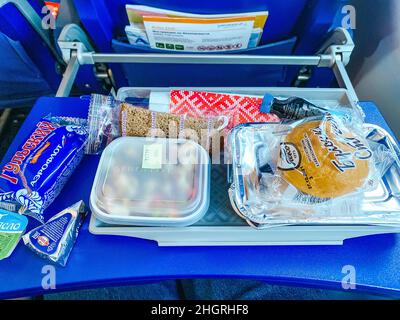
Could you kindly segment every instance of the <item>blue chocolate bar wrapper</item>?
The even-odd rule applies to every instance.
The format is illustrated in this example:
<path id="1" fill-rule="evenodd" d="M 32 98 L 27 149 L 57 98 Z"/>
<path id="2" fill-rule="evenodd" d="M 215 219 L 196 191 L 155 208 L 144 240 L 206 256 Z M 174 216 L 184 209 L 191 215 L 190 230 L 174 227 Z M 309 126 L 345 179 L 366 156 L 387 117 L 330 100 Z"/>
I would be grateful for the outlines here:
<path id="1" fill-rule="evenodd" d="M 0 208 L 29 215 L 43 223 L 44 219 L 43 212 L 54 200 L 59 194 L 72 173 L 80 162 L 84 154 L 84 149 L 87 139 L 87 128 L 84 119 L 79 119 L 55 117 L 41 119 L 24 142 L 18 147 L 17 151 L 0 170 Z"/>
<path id="2" fill-rule="evenodd" d="M 80 227 L 87 213 L 83 201 L 80 201 L 67 208 L 54 216 L 46 223 L 30 231 L 23 236 L 23 243 L 40 256 L 44 258 L 59 264 L 65 266 L 74 245 L 79 232 Z"/>

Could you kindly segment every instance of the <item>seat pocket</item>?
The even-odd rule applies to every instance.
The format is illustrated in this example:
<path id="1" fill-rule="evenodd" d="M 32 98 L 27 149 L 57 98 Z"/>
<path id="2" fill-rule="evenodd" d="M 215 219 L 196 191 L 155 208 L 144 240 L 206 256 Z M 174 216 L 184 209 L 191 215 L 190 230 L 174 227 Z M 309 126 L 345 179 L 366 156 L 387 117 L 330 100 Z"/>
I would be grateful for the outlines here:
<path id="1" fill-rule="evenodd" d="M 286 78 L 286 67 L 273 65 L 239 65 L 191 64 L 167 64 L 131 63 L 122 65 L 123 71 L 126 79 L 129 86 L 142 87 L 180 87 L 207 86 L 211 87 L 220 86 L 244 87 L 251 86 L 280 86 L 289 81 Z M 296 37 L 287 40 L 263 45 L 255 48 L 225 52 L 226 54 L 265 55 L 291 55 L 296 41 Z M 189 52 L 173 52 L 154 49 L 145 46 L 137 45 L 132 45 L 119 40 L 113 39 L 112 46 L 116 53 L 139 53 L 184 54 Z M 220 53 L 209 53 L 212 54 L 222 54 Z M 203 53 L 194 53 L 200 55 Z"/>

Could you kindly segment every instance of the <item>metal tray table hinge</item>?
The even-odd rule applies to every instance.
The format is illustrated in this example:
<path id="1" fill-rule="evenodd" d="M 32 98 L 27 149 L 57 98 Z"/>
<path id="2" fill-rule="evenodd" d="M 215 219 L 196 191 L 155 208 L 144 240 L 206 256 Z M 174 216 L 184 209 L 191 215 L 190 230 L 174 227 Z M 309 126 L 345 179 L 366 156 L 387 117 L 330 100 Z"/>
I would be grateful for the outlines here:
<path id="1" fill-rule="evenodd" d="M 354 102 L 359 101 L 356 94 L 344 68 L 350 61 L 351 55 L 355 47 L 353 40 L 348 31 L 343 28 L 336 28 L 330 35 L 318 51 L 316 55 L 325 55 L 331 57 L 331 62 L 327 59 L 322 62 L 327 64 L 320 63 L 319 67 L 328 67 L 332 68 L 334 72 L 339 85 L 344 88 L 347 88 Z M 294 86 L 299 87 L 303 87 L 308 80 L 312 77 L 312 67 L 304 65 L 300 70 L 297 78 L 294 83 Z"/>
<path id="2" fill-rule="evenodd" d="M 62 30 L 57 42 L 62 54 L 63 59 L 68 65 L 66 70 L 63 75 L 63 79 L 58 89 L 56 96 L 65 96 L 70 92 L 80 65 L 93 65 L 93 72 L 98 81 L 103 83 L 111 87 L 113 83 L 109 71 L 108 73 L 109 68 L 103 63 L 96 63 L 93 61 L 82 61 L 82 53 L 94 52 L 94 50 L 89 39 L 86 34 L 79 25 L 73 24 L 67 24 Z"/>

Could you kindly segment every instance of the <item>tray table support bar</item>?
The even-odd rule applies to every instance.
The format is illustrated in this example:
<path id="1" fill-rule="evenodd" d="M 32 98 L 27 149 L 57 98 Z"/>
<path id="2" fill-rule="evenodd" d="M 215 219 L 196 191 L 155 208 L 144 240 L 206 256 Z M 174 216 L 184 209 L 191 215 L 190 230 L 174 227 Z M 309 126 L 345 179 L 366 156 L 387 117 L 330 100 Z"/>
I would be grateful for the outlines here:
<path id="1" fill-rule="evenodd" d="M 206 55 L 182 54 L 178 55 L 170 54 L 110 54 L 88 53 L 81 53 L 79 59 L 81 64 L 108 63 L 156 63 L 191 64 L 234 64 L 267 65 L 303 65 L 318 66 L 322 63 L 328 64 L 332 64 L 332 58 L 330 55 L 312 56 L 265 56 L 243 55 Z"/>
<path id="2" fill-rule="evenodd" d="M 80 66 L 78 59 L 77 51 L 72 51 L 71 53 L 71 57 L 69 61 L 61 82 L 56 94 L 56 97 L 65 97 L 69 96 L 70 93 L 77 74 Z"/>
<path id="3" fill-rule="evenodd" d="M 71 42 L 60 43 L 59 41 L 60 46 L 70 52 L 67 69 L 63 75 L 63 79 L 57 92 L 56 96 L 60 97 L 69 95 L 74 81 L 80 65 L 93 65 L 97 63 L 162 63 L 189 64 L 238 64 L 261 65 L 293 65 L 304 66 L 327 67 L 332 68 L 339 85 L 343 88 L 347 89 L 353 102 L 358 104 L 358 98 L 350 79 L 345 68 L 345 63 L 348 62 L 351 52 L 354 47 L 352 43 L 341 46 L 336 45 L 329 48 L 322 54 L 311 56 L 264 56 L 242 55 L 210 55 L 182 54 L 178 55 L 172 54 L 114 54 L 89 52 L 82 43 Z M 343 32 L 341 29 L 337 31 Z"/>
<path id="4" fill-rule="evenodd" d="M 345 68 L 344 64 L 341 59 L 336 59 L 336 61 L 334 65 L 333 66 L 333 71 L 337 80 L 338 84 L 341 88 L 346 88 L 348 91 L 350 97 L 353 102 L 357 103 L 359 100 L 356 93 L 352 83 Z"/>

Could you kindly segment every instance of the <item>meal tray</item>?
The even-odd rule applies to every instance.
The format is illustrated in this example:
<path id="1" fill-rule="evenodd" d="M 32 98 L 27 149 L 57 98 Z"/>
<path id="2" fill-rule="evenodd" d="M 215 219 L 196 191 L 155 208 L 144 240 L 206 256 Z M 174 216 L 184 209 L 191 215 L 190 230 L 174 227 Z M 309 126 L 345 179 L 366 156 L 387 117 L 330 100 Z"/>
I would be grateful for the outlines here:
<path id="1" fill-rule="evenodd" d="M 230 204 L 228 193 L 230 185 L 227 178 L 227 165 L 212 165 L 211 174 L 211 188 L 210 207 L 204 218 L 197 223 L 189 227 L 147 227 L 112 225 L 103 222 L 91 215 L 89 230 L 94 234 L 129 236 L 156 241 L 161 246 L 225 246 L 230 245 L 235 246 L 282 245 L 341 245 L 345 239 L 377 234 L 400 233 L 400 225 L 350 225 L 299 225 L 279 226 L 258 230 L 251 227 L 235 213 Z M 389 214 L 396 208 L 400 208 L 400 161 L 396 161 L 384 177 L 377 189 L 366 194 L 364 210 L 380 213 L 384 212 Z M 312 100 L 323 100 L 333 104 L 344 104 L 349 101 L 346 91 L 342 89 L 320 90 L 316 89 L 312 91 L 301 89 L 281 90 L 275 89 L 273 94 L 290 95 L 295 95 Z M 397 143 L 389 136 L 394 153 L 398 153 Z M 367 124 L 370 128 L 375 128 L 384 135 L 388 134 L 381 128 L 374 125 Z M 253 87 L 252 91 L 242 90 L 241 92 L 249 94 L 255 94 Z M 311 93 L 318 92 L 316 96 Z"/>

